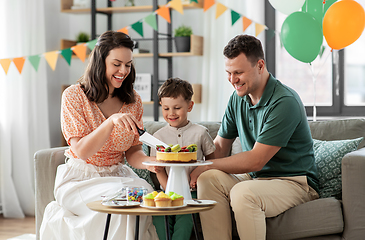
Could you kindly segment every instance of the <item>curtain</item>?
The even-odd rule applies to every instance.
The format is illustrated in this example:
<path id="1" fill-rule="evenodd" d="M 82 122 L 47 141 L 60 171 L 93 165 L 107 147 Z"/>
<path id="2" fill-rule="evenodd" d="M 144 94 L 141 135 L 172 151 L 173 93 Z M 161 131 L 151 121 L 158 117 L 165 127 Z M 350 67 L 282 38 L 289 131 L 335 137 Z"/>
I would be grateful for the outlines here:
<path id="1" fill-rule="evenodd" d="M 20 218 L 26 215 L 34 216 L 35 209 L 34 190 L 34 178 L 33 155 L 37 150 L 50 147 L 48 117 L 46 68 L 48 67 L 45 59 L 41 56 L 38 71 L 34 69 L 30 62 L 26 58 L 21 75 L 12 61 L 7 74 L 0 66 L 0 203 L 3 216 L 11 218 Z M 0 59 L 30 56 L 45 53 L 45 39 L 44 0 L 12 0 L 10 1 L 0 1 Z"/>
<path id="2" fill-rule="evenodd" d="M 214 6 L 207 10 L 204 14 L 204 44 L 202 84 L 202 96 L 201 121 L 221 121 L 230 96 L 234 90 L 233 86 L 229 82 L 225 71 L 223 50 L 230 39 L 239 34 L 247 34 L 255 36 L 255 23 L 264 24 L 264 0 L 246 1 L 219 0 L 218 2 L 224 5 L 228 8 L 218 19 L 215 19 L 215 11 L 216 7 Z M 230 9 L 254 21 L 243 33 L 243 28 L 242 17 L 232 26 Z M 263 32 L 257 36 L 262 42 L 264 47 L 265 32 Z"/>

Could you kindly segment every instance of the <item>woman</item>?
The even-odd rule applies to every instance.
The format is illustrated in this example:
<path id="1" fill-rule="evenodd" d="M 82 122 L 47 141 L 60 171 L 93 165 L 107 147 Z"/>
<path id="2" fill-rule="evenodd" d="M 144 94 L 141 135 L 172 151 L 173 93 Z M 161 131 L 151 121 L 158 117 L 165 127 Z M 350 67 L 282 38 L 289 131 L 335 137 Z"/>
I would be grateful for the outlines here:
<path id="1" fill-rule="evenodd" d="M 66 140 L 71 147 L 66 152 L 67 162 L 59 166 L 57 172 L 54 192 L 56 200 L 52 202 L 46 207 L 40 233 L 42 240 L 63 239 L 102 239 L 106 220 L 106 214 L 91 211 L 85 204 L 97 200 L 102 200 L 101 196 L 107 196 L 115 193 L 124 186 L 142 186 L 152 191 L 152 187 L 144 180 L 139 178 L 131 169 L 124 164 L 124 158 L 135 168 L 146 168 L 141 162 L 152 160 L 143 153 L 136 126 L 143 128 L 142 116 L 143 110 L 140 96 L 134 91 L 135 71 L 132 61 L 133 41 L 124 33 L 111 31 L 107 31 L 100 36 L 94 49 L 91 53 L 89 63 L 83 76 L 76 85 L 71 86 L 65 90 L 62 97 L 61 118 L 62 131 Z M 134 235 L 135 216 L 113 215 L 110 224 L 108 239 L 132 239 Z M 140 217 L 140 236 L 144 239 L 158 239 L 151 217 Z"/>

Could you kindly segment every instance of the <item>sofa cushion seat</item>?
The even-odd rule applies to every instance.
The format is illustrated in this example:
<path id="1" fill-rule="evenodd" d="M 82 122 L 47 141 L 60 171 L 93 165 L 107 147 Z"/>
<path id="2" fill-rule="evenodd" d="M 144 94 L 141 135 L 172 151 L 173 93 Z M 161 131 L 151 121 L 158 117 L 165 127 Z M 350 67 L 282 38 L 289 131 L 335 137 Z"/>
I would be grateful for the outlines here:
<path id="1" fill-rule="evenodd" d="M 281 214 L 275 217 L 266 219 L 267 227 L 267 240 L 280 240 L 295 239 L 316 236 L 327 235 L 341 233 L 344 229 L 341 202 L 333 198 L 324 198 L 311 201 L 292 208 Z"/>

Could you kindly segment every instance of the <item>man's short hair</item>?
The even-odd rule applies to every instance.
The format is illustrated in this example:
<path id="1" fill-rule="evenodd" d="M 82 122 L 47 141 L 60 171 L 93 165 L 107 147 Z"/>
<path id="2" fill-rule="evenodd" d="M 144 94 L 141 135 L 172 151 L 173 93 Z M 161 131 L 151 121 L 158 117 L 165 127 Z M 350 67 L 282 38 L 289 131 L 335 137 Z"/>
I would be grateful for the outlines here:
<path id="1" fill-rule="evenodd" d="M 224 56 L 230 59 L 236 58 L 236 57 L 242 53 L 243 53 L 252 64 L 256 64 L 258 60 L 263 59 L 264 61 L 264 54 L 262 46 L 260 40 L 253 36 L 245 34 L 241 34 L 243 35 L 238 35 L 229 41 L 227 45 L 225 47 L 223 52 Z"/>

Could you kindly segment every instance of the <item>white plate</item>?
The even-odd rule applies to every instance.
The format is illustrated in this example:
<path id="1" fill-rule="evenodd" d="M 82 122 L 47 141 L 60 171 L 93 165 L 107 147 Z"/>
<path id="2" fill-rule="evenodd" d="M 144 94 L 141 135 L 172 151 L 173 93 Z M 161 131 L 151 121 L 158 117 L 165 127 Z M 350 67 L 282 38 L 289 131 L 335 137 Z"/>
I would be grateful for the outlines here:
<path id="1" fill-rule="evenodd" d="M 110 201 L 106 202 L 102 202 L 102 205 L 112 207 L 132 207 L 139 206 L 140 204 L 139 202 L 127 201 L 117 201 L 111 202 L 113 201 Z"/>
<path id="2" fill-rule="evenodd" d="M 199 202 L 192 200 L 186 200 L 185 203 L 190 206 L 207 206 L 216 204 L 217 202 L 213 200 L 198 200 Z"/>
<path id="3" fill-rule="evenodd" d="M 159 207 L 145 206 L 142 204 L 139 206 L 146 208 L 154 210 L 172 210 L 182 208 L 187 206 L 187 205 L 185 202 L 184 204 L 180 206 L 164 207 Z"/>

